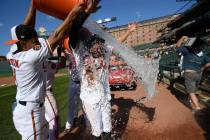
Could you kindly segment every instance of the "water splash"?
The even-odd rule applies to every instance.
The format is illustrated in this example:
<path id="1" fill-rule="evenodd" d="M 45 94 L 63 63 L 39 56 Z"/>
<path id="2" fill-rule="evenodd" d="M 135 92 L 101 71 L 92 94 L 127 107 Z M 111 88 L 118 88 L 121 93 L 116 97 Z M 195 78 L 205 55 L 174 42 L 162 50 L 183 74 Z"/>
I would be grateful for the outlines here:
<path id="1" fill-rule="evenodd" d="M 128 64 L 129 65 L 134 69 L 136 73 L 143 83 L 144 86 L 146 91 L 148 94 L 147 96 L 148 98 L 152 98 L 155 94 L 156 93 L 155 86 L 159 69 L 159 59 L 146 59 L 142 56 L 138 55 L 134 50 L 124 46 L 123 45 L 118 43 L 113 36 L 106 32 L 102 30 L 100 26 L 95 22 L 89 18 L 89 20 L 88 18 L 84 24 L 84 27 L 89 29 L 92 33 L 97 34 L 101 37 L 105 39 L 107 44 L 111 45 L 114 49 L 113 51 L 118 53 Z"/>

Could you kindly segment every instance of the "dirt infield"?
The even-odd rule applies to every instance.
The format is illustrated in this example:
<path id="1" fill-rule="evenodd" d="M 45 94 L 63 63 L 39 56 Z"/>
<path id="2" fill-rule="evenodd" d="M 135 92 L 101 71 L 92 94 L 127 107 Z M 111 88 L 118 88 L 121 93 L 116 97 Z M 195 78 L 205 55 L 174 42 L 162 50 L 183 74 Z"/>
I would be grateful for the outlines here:
<path id="1" fill-rule="evenodd" d="M 0 86 L 7 86 L 14 85 L 15 84 L 14 80 L 15 81 L 13 77 L 11 76 L 9 77 L 0 77 Z"/>
<path id="2" fill-rule="evenodd" d="M 149 101 L 144 101 L 145 94 L 143 90 L 142 86 L 138 86 L 137 91 L 117 91 L 113 92 L 112 105 L 113 130 L 112 135 L 113 139 L 134 140 L 189 140 L 203 140 L 208 139 L 205 134 L 207 129 L 205 129 L 199 125 L 195 119 L 192 113 L 189 108 L 185 107 L 176 97 L 172 95 L 165 85 L 160 84 L 157 88 L 157 96 Z M 81 127 L 76 127 L 71 133 L 67 134 L 61 134 L 61 140 L 74 139 L 89 139 L 89 134 L 87 134 L 83 125 L 79 126 Z"/>

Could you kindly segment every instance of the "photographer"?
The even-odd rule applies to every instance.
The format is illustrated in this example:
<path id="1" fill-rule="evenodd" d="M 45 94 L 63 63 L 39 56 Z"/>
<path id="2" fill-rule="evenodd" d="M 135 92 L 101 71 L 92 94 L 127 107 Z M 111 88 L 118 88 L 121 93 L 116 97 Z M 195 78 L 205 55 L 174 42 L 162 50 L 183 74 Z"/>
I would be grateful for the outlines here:
<path id="1" fill-rule="evenodd" d="M 191 100 L 195 110 L 196 111 L 201 109 L 200 105 L 195 93 L 196 92 L 198 88 L 198 84 L 199 84 L 201 79 L 203 70 L 210 66 L 210 58 L 206 55 L 202 51 L 206 44 L 205 43 L 205 42 L 198 38 L 188 38 L 187 36 L 183 36 L 176 44 L 177 52 L 182 54 L 183 56 L 183 60 L 182 67 L 184 71 L 185 85 L 188 95 L 189 93 L 190 100 Z"/>

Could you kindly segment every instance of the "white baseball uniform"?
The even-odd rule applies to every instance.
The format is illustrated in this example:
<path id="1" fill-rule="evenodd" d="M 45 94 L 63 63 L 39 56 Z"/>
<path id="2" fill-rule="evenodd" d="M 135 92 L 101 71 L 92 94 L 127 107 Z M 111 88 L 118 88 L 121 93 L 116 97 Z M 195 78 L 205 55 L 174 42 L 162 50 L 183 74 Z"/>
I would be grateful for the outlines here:
<path id="1" fill-rule="evenodd" d="M 15 54 L 11 51 L 7 54 L 7 58 L 10 63 L 15 75 L 17 88 L 16 101 L 13 105 L 13 120 L 15 127 L 22 137 L 22 140 L 44 140 L 46 139 L 44 121 L 45 120 L 44 115 L 44 109 L 43 105 L 44 101 L 46 85 L 45 86 L 44 73 L 42 68 L 44 62 L 48 57 L 50 53 L 49 44 L 46 40 L 39 38 L 40 46 L 36 45 L 37 46 L 27 51 L 22 51 Z"/>
<path id="2" fill-rule="evenodd" d="M 109 59 L 111 52 L 111 46 L 106 46 L 105 49 L 104 54 L 105 52 L 105 58 L 101 59 L 96 59 L 91 57 L 92 66 L 94 74 L 95 80 L 94 85 L 90 86 L 87 81 L 85 74 L 85 68 L 83 64 L 84 63 L 80 63 L 81 77 L 81 82 L 80 97 L 82 101 L 83 105 L 83 108 L 90 123 L 91 124 L 92 134 L 93 135 L 97 137 L 101 135 L 102 132 L 110 132 L 112 128 L 111 123 L 111 106 L 110 101 L 111 99 L 110 90 L 108 78 L 108 73 Z M 78 61 L 83 62 L 86 55 L 89 55 L 87 51 L 84 46 L 80 44 L 81 45 L 75 53 L 76 58 L 79 58 L 75 60 Z"/>
<path id="3" fill-rule="evenodd" d="M 50 60 L 50 58 L 48 58 L 46 62 L 44 64 L 44 70 L 46 78 L 46 93 L 44 107 L 45 105 L 45 117 L 47 121 L 49 124 L 49 140 L 56 140 L 58 137 L 58 110 L 56 101 L 53 95 L 53 85 L 55 74 L 57 71 L 58 64 L 58 60 Z"/>

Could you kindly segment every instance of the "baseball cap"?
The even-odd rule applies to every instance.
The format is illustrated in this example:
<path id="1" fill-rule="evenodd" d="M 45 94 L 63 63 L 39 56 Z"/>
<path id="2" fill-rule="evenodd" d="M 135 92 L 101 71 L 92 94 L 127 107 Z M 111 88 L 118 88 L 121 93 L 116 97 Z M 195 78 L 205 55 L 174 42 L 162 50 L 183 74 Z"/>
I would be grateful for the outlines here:
<path id="1" fill-rule="evenodd" d="M 85 42 L 84 40 L 84 45 L 85 43 L 86 47 L 90 47 L 96 43 L 105 43 L 105 40 L 98 35 L 96 34 L 91 35 Z"/>
<path id="2" fill-rule="evenodd" d="M 36 30 L 32 27 L 27 25 L 23 25 L 22 24 L 14 26 L 11 28 L 11 32 L 12 40 L 6 41 L 5 44 L 10 45 L 14 44 L 20 41 L 21 40 L 25 41 L 32 38 L 38 37 Z"/>

